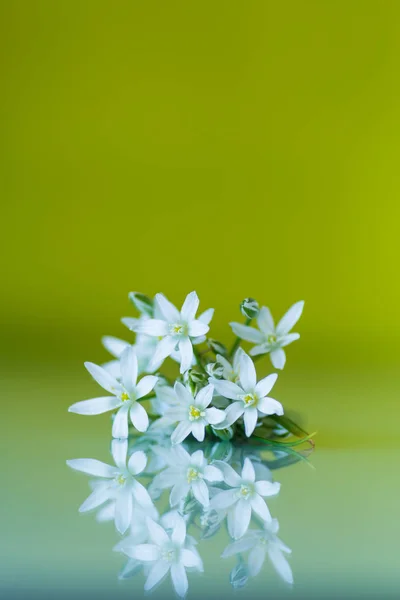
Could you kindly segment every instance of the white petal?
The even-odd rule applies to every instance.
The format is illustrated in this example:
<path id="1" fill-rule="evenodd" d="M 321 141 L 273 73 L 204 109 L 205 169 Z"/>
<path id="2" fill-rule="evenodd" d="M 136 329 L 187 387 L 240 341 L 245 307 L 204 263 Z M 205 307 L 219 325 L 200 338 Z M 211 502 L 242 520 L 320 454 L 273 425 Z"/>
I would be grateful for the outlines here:
<path id="1" fill-rule="evenodd" d="M 147 413 L 143 406 L 138 402 L 134 402 L 131 407 L 130 414 L 131 421 L 134 426 L 139 432 L 144 432 L 148 429 L 149 421 Z"/>
<path id="2" fill-rule="evenodd" d="M 242 353 L 240 360 L 240 382 L 243 388 L 246 392 L 250 392 L 254 390 L 257 382 L 256 372 L 254 364 L 251 358 L 245 353 Z"/>
<path id="3" fill-rule="evenodd" d="M 273 414 L 282 415 L 284 414 L 284 409 L 280 402 L 272 398 L 268 397 L 264 397 L 259 399 L 258 406 L 258 410 L 267 415 Z"/>
<path id="4" fill-rule="evenodd" d="M 221 425 L 228 427 L 234 423 L 244 412 L 244 407 L 242 402 L 235 402 L 228 406 L 225 411 L 225 420 L 220 424 L 218 424 L 218 428 Z"/>
<path id="5" fill-rule="evenodd" d="M 171 576 L 174 587 L 176 592 L 180 597 L 184 597 L 186 595 L 188 588 L 188 582 L 186 573 L 185 569 L 183 565 L 178 563 L 174 563 L 176 564 L 172 564 L 171 571 Z"/>
<path id="6" fill-rule="evenodd" d="M 160 336 L 166 336 L 168 333 L 168 324 L 166 321 L 159 319 L 149 319 L 140 323 L 137 330 L 140 334 L 144 334 L 146 335 L 159 337 Z"/>
<path id="7" fill-rule="evenodd" d="M 141 323 L 141 319 L 134 318 L 128 317 L 122 317 L 121 322 L 131 331 L 136 332 Z"/>
<path id="8" fill-rule="evenodd" d="M 221 470 L 215 466 L 211 465 L 207 465 L 204 469 L 203 475 L 204 474 L 205 479 L 210 482 L 220 482 L 224 480 L 224 478 L 223 474 Z"/>
<path id="9" fill-rule="evenodd" d="M 170 563 L 164 560 L 157 560 L 150 570 L 146 581 L 144 585 L 144 590 L 149 591 L 157 585 L 165 576 L 168 572 L 170 568 Z"/>
<path id="10" fill-rule="evenodd" d="M 282 348 L 278 348 L 280 349 L 275 350 L 270 353 L 270 358 L 273 366 L 277 369 L 283 369 L 286 361 L 286 357 L 285 352 Z"/>
<path id="11" fill-rule="evenodd" d="M 212 425 L 220 423 L 225 419 L 225 412 L 222 410 L 218 409 L 214 407 L 212 407 L 205 410 L 207 422 Z"/>
<path id="12" fill-rule="evenodd" d="M 269 510 L 265 502 L 261 496 L 257 494 L 254 494 L 250 501 L 252 510 L 264 521 L 267 522 L 271 521 L 271 515 Z"/>
<path id="13" fill-rule="evenodd" d="M 155 301 L 156 301 L 160 310 L 167 322 L 172 323 L 180 321 L 180 314 L 177 308 L 162 294 L 158 293 L 155 297 Z"/>
<path id="14" fill-rule="evenodd" d="M 254 482 L 255 480 L 255 473 L 253 465 L 251 461 L 247 456 L 244 461 L 244 463 L 242 471 L 242 479 L 248 482 Z"/>
<path id="15" fill-rule="evenodd" d="M 130 344 L 127 342 L 118 338 L 111 336 L 103 336 L 101 341 L 106 350 L 116 358 L 120 358 L 123 352 Z"/>
<path id="16" fill-rule="evenodd" d="M 130 457 L 128 463 L 128 468 L 130 472 L 134 475 L 141 473 L 145 468 L 147 463 L 147 459 L 146 454 L 142 451 L 135 451 Z"/>
<path id="17" fill-rule="evenodd" d="M 254 347 L 250 349 L 249 354 L 252 356 L 256 356 L 265 354 L 269 352 L 270 350 L 270 345 L 266 343 L 262 343 L 264 344 L 254 346 Z"/>
<path id="18" fill-rule="evenodd" d="M 234 488 L 240 487 L 241 483 L 241 477 L 229 464 L 224 461 L 217 461 L 216 460 L 214 464 L 218 466 L 223 473 L 225 482 L 231 487 L 236 487 Z"/>
<path id="19" fill-rule="evenodd" d="M 285 581 L 290 584 L 293 584 L 293 577 L 291 568 L 287 560 L 280 550 L 276 547 L 272 545 L 268 549 L 268 554 L 271 561 L 277 572 L 282 578 Z"/>
<path id="20" fill-rule="evenodd" d="M 196 568 L 201 571 L 203 568 L 202 562 L 198 554 L 189 549 L 185 548 L 181 550 L 181 556 L 182 564 L 186 567 L 192 568 Z"/>
<path id="21" fill-rule="evenodd" d="M 237 323 L 233 322 L 229 324 L 236 336 L 240 337 L 242 339 L 250 342 L 259 344 L 264 340 L 264 336 L 261 332 L 256 329 L 252 327 L 247 326 Z"/>
<path id="22" fill-rule="evenodd" d="M 112 427 L 112 437 L 117 438 L 123 439 L 128 437 L 128 419 L 129 403 L 124 403 L 119 409 L 115 416 Z"/>
<path id="23" fill-rule="evenodd" d="M 203 464 L 207 463 L 206 462 L 204 458 L 204 454 L 202 450 L 196 450 L 190 457 L 190 464 L 196 466 L 200 468 L 203 468 Z"/>
<path id="24" fill-rule="evenodd" d="M 142 378 L 138 383 L 136 387 L 136 399 L 139 399 L 145 396 L 153 390 L 158 381 L 158 377 L 149 375 Z"/>
<path id="25" fill-rule="evenodd" d="M 183 422 L 179 423 L 174 431 L 171 436 L 171 441 L 173 445 L 178 444 L 179 444 L 190 434 L 192 430 L 192 426 L 190 422 L 188 421 L 181 421 Z"/>
<path id="26" fill-rule="evenodd" d="M 174 544 L 181 546 L 183 545 L 186 537 L 186 526 L 185 522 L 183 518 L 179 516 L 175 520 L 175 524 L 171 535 L 171 539 Z"/>
<path id="27" fill-rule="evenodd" d="M 117 529 L 120 534 L 124 534 L 127 530 L 130 524 L 132 516 L 132 497 L 130 492 L 127 490 L 118 495 L 116 502 L 115 509 L 115 524 Z"/>
<path id="28" fill-rule="evenodd" d="M 99 385 L 109 392 L 113 394 L 120 392 L 121 387 L 117 380 L 110 375 L 106 370 L 99 366 L 93 363 L 89 362 L 84 362 L 85 366 L 91 375 Z"/>
<path id="29" fill-rule="evenodd" d="M 157 345 L 154 354 L 149 364 L 149 368 L 152 372 L 154 365 L 158 365 L 175 350 L 176 342 L 171 336 L 165 336 Z"/>
<path id="30" fill-rule="evenodd" d="M 193 494 L 200 504 L 202 504 L 206 509 L 209 505 L 209 493 L 208 488 L 206 484 L 203 480 L 199 479 L 192 482 L 192 488 Z"/>
<path id="31" fill-rule="evenodd" d="M 243 395 L 243 390 L 235 383 L 228 381 L 214 379 L 213 382 L 214 387 L 217 393 L 225 397 L 233 400 L 237 400 L 239 395 Z"/>
<path id="32" fill-rule="evenodd" d="M 67 465 L 75 470 L 91 475 L 98 477 L 111 478 L 115 476 L 118 472 L 116 468 L 107 464 L 102 462 L 95 459 L 88 459 L 84 458 L 82 459 L 74 459 L 66 461 Z"/>
<path id="33" fill-rule="evenodd" d="M 251 576 L 255 576 L 259 574 L 265 560 L 266 552 L 264 548 L 259 545 L 251 550 L 249 554 L 248 561 L 249 572 Z"/>
<path id="34" fill-rule="evenodd" d="M 189 336 L 194 337 L 202 336 L 206 334 L 209 330 L 209 326 L 199 320 L 193 320 L 189 322 L 188 333 L 189 331 Z"/>
<path id="35" fill-rule="evenodd" d="M 248 535 L 230 544 L 226 547 L 221 555 L 221 558 L 226 558 L 237 554 L 246 552 L 252 548 L 256 545 L 259 539 L 254 536 L 250 535 L 250 531 Z"/>
<path id="36" fill-rule="evenodd" d="M 135 499 L 144 509 L 149 509 L 153 507 L 153 503 L 149 494 L 145 487 L 135 479 L 132 483 L 132 491 Z"/>
<path id="37" fill-rule="evenodd" d="M 200 390 L 197 394 L 195 399 L 195 403 L 196 407 L 203 409 L 205 409 L 211 403 L 213 395 L 214 390 L 214 386 L 210 384 Z"/>
<path id="38" fill-rule="evenodd" d="M 160 556 L 160 551 L 158 545 L 152 544 L 139 544 L 130 550 L 128 555 L 133 558 L 140 561 L 147 562 L 158 560 Z"/>
<path id="39" fill-rule="evenodd" d="M 98 507 L 100 506 L 110 498 L 111 494 L 109 488 L 102 488 L 98 489 L 95 489 L 92 493 L 82 504 L 79 508 L 79 512 L 83 513 Z"/>
<path id="40" fill-rule="evenodd" d="M 183 404 L 187 404 L 188 405 L 193 404 L 193 397 L 191 393 L 189 391 L 182 383 L 178 382 L 176 382 L 174 388 L 174 390 L 179 402 Z"/>
<path id="41" fill-rule="evenodd" d="M 162 546 L 169 542 L 169 538 L 167 534 L 163 528 L 153 520 L 148 517 L 147 516 L 146 521 L 147 525 L 151 541 L 152 541 L 158 546 Z"/>
<path id="42" fill-rule="evenodd" d="M 206 324 L 207 326 L 210 323 L 213 317 L 214 313 L 214 309 L 212 308 L 210 308 L 203 312 L 198 318 L 198 320 Z"/>
<path id="43" fill-rule="evenodd" d="M 263 306 L 260 310 L 259 314 L 257 318 L 257 323 L 260 330 L 266 335 L 274 333 L 275 330 L 274 321 L 270 311 L 267 307 Z"/>
<path id="44" fill-rule="evenodd" d="M 245 432 L 247 437 L 251 436 L 256 426 L 258 417 L 258 413 L 257 408 L 253 407 L 249 408 L 247 408 L 244 412 L 243 416 L 245 427 Z"/>
<path id="45" fill-rule="evenodd" d="M 205 437 L 205 425 L 203 421 L 197 420 L 199 421 L 193 421 L 191 427 L 192 434 L 198 442 L 203 442 Z"/>
<path id="46" fill-rule="evenodd" d="M 181 356 L 180 373 L 184 373 L 191 367 L 193 359 L 193 347 L 191 342 L 188 337 L 186 338 L 182 338 L 179 342 L 179 349 Z"/>
<path id="47" fill-rule="evenodd" d="M 101 414 L 114 409 L 121 405 L 120 399 L 114 396 L 108 396 L 106 397 L 100 397 L 78 402 L 70 406 L 68 410 L 70 412 L 83 415 L 94 415 Z"/>
<path id="48" fill-rule="evenodd" d="M 233 538 L 237 539 L 241 538 L 246 532 L 249 526 L 251 518 L 251 509 L 250 502 L 246 500 L 240 499 L 237 503 L 234 510 Z"/>
<path id="49" fill-rule="evenodd" d="M 126 470 L 126 465 L 128 444 L 126 439 L 112 439 L 111 449 L 112 455 L 116 465 L 117 465 L 120 470 Z"/>
<path id="50" fill-rule="evenodd" d="M 304 305 L 304 301 L 299 301 L 292 306 L 285 314 L 279 322 L 276 328 L 276 332 L 279 336 L 287 334 L 293 327 L 299 319 L 302 313 Z"/>
<path id="51" fill-rule="evenodd" d="M 294 341 L 298 340 L 300 338 L 300 334 L 296 333 L 291 333 L 287 335 L 286 335 L 279 340 L 279 343 L 281 347 L 284 347 L 288 345 Z"/>
<path id="52" fill-rule="evenodd" d="M 225 490 L 216 494 L 211 500 L 210 506 L 217 510 L 229 508 L 231 506 L 237 501 L 236 490 L 232 489 L 233 490 Z"/>
<path id="53" fill-rule="evenodd" d="M 272 496 L 278 494 L 280 490 L 280 483 L 278 482 L 261 481 L 257 481 L 255 485 L 256 492 L 262 496 Z"/>
<path id="54" fill-rule="evenodd" d="M 178 483 L 176 483 L 173 487 L 170 494 L 170 503 L 171 507 L 178 505 L 187 495 L 189 491 L 190 487 L 186 480 Z"/>
<path id="55" fill-rule="evenodd" d="M 278 375 L 274 373 L 269 375 L 258 382 L 255 388 L 255 391 L 258 396 L 261 397 L 267 396 L 273 387 L 277 379 Z"/>
<path id="56" fill-rule="evenodd" d="M 138 364 L 136 354 L 132 346 L 128 346 L 124 351 L 121 356 L 121 375 L 123 384 L 126 390 L 130 393 L 134 391 L 136 385 L 138 370 Z"/>
<path id="57" fill-rule="evenodd" d="M 182 306 L 181 313 L 181 319 L 187 322 L 194 320 L 197 311 L 199 306 L 199 299 L 196 292 L 194 291 L 189 293 L 186 298 Z"/>

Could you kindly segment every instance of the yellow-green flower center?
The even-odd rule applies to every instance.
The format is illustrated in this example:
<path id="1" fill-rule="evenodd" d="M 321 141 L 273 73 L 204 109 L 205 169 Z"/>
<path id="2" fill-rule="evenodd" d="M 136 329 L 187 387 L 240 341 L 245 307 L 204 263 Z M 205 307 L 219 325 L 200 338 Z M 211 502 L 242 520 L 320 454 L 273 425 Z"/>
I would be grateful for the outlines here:
<path id="1" fill-rule="evenodd" d="M 248 499 L 252 492 L 250 486 L 243 484 L 242 484 L 239 492 L 241 497 L 245 499 Z"/>
<path id="2" fill-rule="evenodd" d="M 202 415 L 202 413 L 200 409 L 193 405 L 190 405 L 189 408 L 189 419 L 191 420 L 195 420 L 199 419 Z"/>
<path id="3" fill-rule="evenodd" d="M 268 334 L 267 340 L 269 344 L 273 344 L 276 343 L 277 339 L 276 335 L 272 334 L 270 334 L 269 336 Z"/>
<path id="4" fill-rule="evenodd" d="M 173 549 L 168 549 L 170 550 L 163 550 L 161 554 L 163 560 L 168 561 L 166 562 L 171 562 L 175 559 L 176 553 L 177 552 Z"/>
<path id="5" fill-rule="evenodd" d="M 170 335 L 178 336 L 182 336 L 187 335 L 187 328 L 186 324 L 182 323 L 174 323 L 169 326 Z"/>
<path id="6" fill-rule="evenodd" d="M 192 467 L 190 467 L 187 472 L 187 479 L 188 483 L 192 483 L 191 482 L 198 479 L 200 474 L 199 475 L 199 471 Z"/>
<path id="7" fill-rule="evenodd" d="M 123 392 L 121 395 L 121 400 L 124 402 L 128 400 L 129 400 L 129 394 L 127 392 Z"/>
<path id="8" fill-rule="evenodd" d="M 120 485 L 124 485 L 126 481 L 126 479 L 121 473 L 117 478 L 117 480 L 116 478 L 118 484 Z"/>
<path id="9" fill-rule="evenodd" d="M 251 406 L 255 404 L 257 400 L 257 399 L 255 395 L 250 393 L 247 393 L 247 394 L 243 396 L 243 401 L 246 407 L 247 406 Z"/>

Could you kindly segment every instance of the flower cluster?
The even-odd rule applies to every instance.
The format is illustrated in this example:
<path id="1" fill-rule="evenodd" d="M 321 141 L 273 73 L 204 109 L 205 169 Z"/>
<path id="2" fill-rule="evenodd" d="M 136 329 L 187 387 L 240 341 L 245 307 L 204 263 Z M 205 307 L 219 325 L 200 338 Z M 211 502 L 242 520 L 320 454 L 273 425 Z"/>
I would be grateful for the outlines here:
<path id="1" fill-rule="evenodd" d="M 231 582 L 234 587 L 242 587 L 249 577 L 259 573 L 267 555 L 284 581 L 292 582 L 291 570 L 284 554 L 290 551 L 277 536 L 278 524 L 272 517 L 265 499 L 278 495 L 280 484 L 273 481 L 269 468 L 255 444 L 270 443 L 280 461 L 289 442 L 280 442 L 279 438 L 304 431 L 286 417 L 281 403 L 269 395 L 277 379 L 276 372 L 258 379 L 254 362 L 269 354 L 273 367 L 283 369 L 286 359 L 284 347 L 300 337 L 298 333 L 289 333 L 300 317 L 304 302 L 295 303 L 275 326 L 269 309 L 248 298 L 239 306 L 246 323 L 230 323 L 236 337 L 229 352 L 224 344 L 207 336 L 214 309 L 208 309 L 197 317 L 199 302 L 196 292 L 191 292 L 186 298 L 180 311 L 160 293 L 153 299 L 138 293 L 131 293 L 129 297 L 140 314 L 138 318 L 126 317 L 121 320 L 136 335 L 133 343 L 109 336 L 103 338 L 104 347 L 114 356 L 112 360 L 100 366 L 90 362 L 84 364 L 91 375 L 108 394 L 73 404 L 68 411 L 83 415 L 95 415 L 112 411 L 112 465 L 93 459 L 77 459 L 66 461 L 70 467 L 91 476 L 91 494 L 79 508 L 82 513 L 96 508 L 98 521 L 114 521 L 116 529 L 123 537 L 115 548 L 130 559 L 120 576 L 124 579 L 142 570 L 146 578 L 145 591 L 154 588 L 169 574 L 177 594 L 183 598 L 188 588 L 187 572 L 202 571 L 203 567 L 196 541 L 187 531 L 196 521 L 204 539 L 210 537 L 225 523 L 232 541 L 222 554 L 224 558 L 239 555 L 239 562 L 231 571 Z M 174 380 L 159 371 L 169 357 L 180 367 Z M 157 504 L 164 494 L 169 494 L 169 510 L 161 515 Z M 241 346 L 242 340 L 255 344 L 247 353 Z M 259 524 L 257 529 L 249 528 L 252 520 Z M 241 556 L 248 551 L 247 563 Z M 250 325 L 254 319 L 258 328 Z"/>
<path id="2" fill-rule="evenodd" d="M 263 425 L 263 418 L 274 415 L 277 422 L 284 412 L 281 403 L 269 396 L 278 374 L 271 374 L 258 381 L 252 355 L 256 359 L 269 354 L 274 368 L 282 369 L 286 360 L 284 347 L 299 338 L 299 333 L 289 333 L 300 317 L 304 302 L 298 302 L 290 308 L 276 326 L 267 307 L 258 308 L 258 303 L 252 299 L 245 299 L 241 305 L 242 314 L 247 318 L 245 324 L 231 323 L 232 330 L 237 336 L 230 353 L 222 343 L 207 337 L 214 309 L 208 309 L 196 318 L 200 302 L 195 291 L 188 294 L 180 311 L 162 294 L 157 294 L 153 300 L 142 294 L 132 292 L 129 297 L 140 312 L 140 318 L 123 318 L 122 322 L 137 335 L 134 344 L 108 336 L 103 339 L 103 344 L 114 356 L 114 360 L 100 366 L 90 362 L 85 363 L 86 368 L 97 382 L 109 395 L 75 403 L 69 408 L 70 412 L 85 415 L 95 415 L 115 410 L 112 427 L 112 438 L 123 439 L 128 437 L 130 423 L 138 432 L 146 432 L 150 424 L 149 416 L 176 425 L 171 438 L 176 445 L 191 435 L 199 442 L 203 441 L 206 433 L 220 438 L 244 435 L 249 438 L 257 428 Z M 168 357 L 179 363 L 179 375 L 173 382 L 159 373 L 159 369 Z M 240 346 L 241 339 L 256 344 L 247 354 Z M 258 328 L 249 325 L 255 318 Z"/>

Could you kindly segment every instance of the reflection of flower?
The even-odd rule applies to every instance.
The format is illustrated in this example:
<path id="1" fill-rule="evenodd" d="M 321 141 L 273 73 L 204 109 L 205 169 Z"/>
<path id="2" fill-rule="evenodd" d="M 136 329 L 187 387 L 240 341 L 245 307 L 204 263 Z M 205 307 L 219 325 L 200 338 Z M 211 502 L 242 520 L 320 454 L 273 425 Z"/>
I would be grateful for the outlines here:
<path id="1" fill-rule="evenodd" d="M 154 387 L 157 382 L 157 376 L 145 376 L 137 383 L 138 367 L 137 358 L 133 348 L 129 346 L 122 352 L 120 363 L 122 383 L 118 381 L 104 369 L 92 363 L 85 363 L 86 367 L 95 380 L 106 390 L 115 395 L 97 398 L 76 403 L 69 407 L 69 411 L 79 414 L 89 415 L 100 414 L 118 408 L 113 424 L 112 435 L 116 438 L 128 438 L 128 411 L 133 425 L 143 433 L 148 427 L 149 421 L 146 410 L 137 401 L 148 394 Z"/>
<path id="2" fill-rule="evenodd" d="M 214 387 L 212 385 L 208 385 L 200 390 L 194 398 L 185 386 L 177 381 L 174 389 L 179 403 L 166 412 L 165 417 L 178 424 L 171 437 L 172 444 L 180 443 L 191 433 L 198 441 L 203 442 L 205 435 L 205 427 L 209 424 L 215 425 L 224 420 L 225 412 L 214 407 L 208 408 L 212 400 Z"/>
<path id="3" fill-rule="evenodd" d="M 125 548 L 124 552 L 130 557 L 142 563 L 150 563 L 151 567 L 144 588 L 146 592 L 156 586 L 170 571 L 172 581 L 177 594 L 182 597 L 186 594 L 188 587 L 186 568 L 193 568 L 199 571 L 203 570 L 201 559 L 197 553 L 185 546 L 186 538 L 186 524 L 182 517 L 177 517 L 170 536 L 163 527 L 147 517 L 147 524 L 149 533 L 150 543 L 142 544 Z"/>
<path id="4" fill-rule="evenodd" d="M 283 553 L 291 554 L 291 549 L 282 542 L 276 535 L 279 529 L 278 520 L 274 519 L 269 523 L 264 523 L 264 530 L 251 530 L 243 537 L 227 546 L 221 556 L 225 558 L 249 551 L 248 562 L 249 575 L 256 576 L 260 572 L 267 554 L 274 567 L 283 580 L 291 584 L 293 583 L 293 577 L 290 565 Z"/>
<path id="5" fill-rule="evenodd" d="M 271 521 L 271 516 L 268 508 L 262 496 L 266 497 L 276 495 L 279 491 L 281 485 L 277 482 L 272 483 L 269 481 L 255 481 L 255 471 L 250 459 L 246 458 L 244 464 L 242 471 L 241 476 L 229 465 L 225 463 L 224 470 L 224 480 L 232 489 L 221 491 L 212 498 L 211 503 L 211 508 L 218 510 L 228 509 L 228 529 L 231 537 L 237 539 L 243 536 L 246 532 L 250 523 L 252 511 L 265 522 Z"/>
<path id="6" fill-rule="evenodd" d="M 147 512 L 155 510 L 148 492 L 143 485 L 136 480 L 135 476 L 141 473 L 146 465 L 146 455 L 141 451 L 133 453 L 127 463 L 127 440 L 112 440 L 112 454 L 116 466 L 112 466 L 94 459 L 78 459 L 68 460 L 67 463 L 71 468 L 102 479 L 95 485 L 92 493 L 79 508 L 80 512 L 85 512 L 98 507 L 110 500 L 115 501 L 114 514 L 116 529 L 121 533 L 125 533 L 131 523 L 134 506 L 134 502 Z"/>
<path id="7" fill-rule="evenodd" d="M 196 341 L 196 338 L 203 336 L 208 332 L 209 328 L 208 324 L 200 320 L 195 318 L 199 304 L 199 300 L 196 292 L 191 292 L 186 298 L 180 311 L 161 294 L 156 294 L 156 301 L 161 312 L 160 318 L 154 319 L 149 319 L 140 324 L 137 330 L 140 333 L 160 338 L 153 356 L 150 362 L 150 371 L 155 363 L 156 364 L 163 360 L 173 352 L 178 346 L 181 356 L 180 372 L 184 373 L 192 366 L 193 352 L 192 341 Z"/>
<path id="8" fill-rule="evenodd" d="M 225 397 L 235 401 L 226 408 L 226 418 L 222 423 L 218 424 L 217 429 L 229 427 L 239 418 L 243 415 L 246 437 L 251 436 L 257 424 L 258 415 L 283 414 L 283 408 L 281 404 L 274 399 L 267 396 L 274 384 L 277 378 L 277 374 L 272 374 L 266 377 L 257 383 L 256 371 L 253 362 L 249 356 L 243 352 L 240 357 L 240 370 L 239 383 L 234 383 L 230 381 L 214 379 L 210 380 L 218 393 Z"/>
<path id="9" fill-rule="evenodd" d="M 257 344 L 249 351 L 252 356 L 269 353 L 273 366 L 278 369 L 283 369 L 286 361 L 286 356 L 283 348 L 300 337 L 299 333 L 290 333 L 290 331 L 298 321 L 303 311 L 304 303 L 305 302 L 301 301 L 294 304 L 285 314 L 275 328 L 271 313 L 267 307 L 262 307 L 257 318 L 257 323 L 260 330 L 238 323 L 232 323 L 230 324 L 234 333 L 242 339 Z"/>
<path id="10" fill-rule="evenodd" d="M 151 487 L 156 490 L 172 488 L 170 495 L 170 502 L 171 506 L 176 506 L 185 498 L 191 489 L 194 496 L 203 507 L 208 507 L 209 503 L 209 490 L 206 482 L 221 482 L 224 476 L 218 467 L 208 464 L 205 458 L 202 450 L 197 450 L 191 456 L 181 445 L 173 449 L 168 458 L 170 466 L 155 477 Z"/>

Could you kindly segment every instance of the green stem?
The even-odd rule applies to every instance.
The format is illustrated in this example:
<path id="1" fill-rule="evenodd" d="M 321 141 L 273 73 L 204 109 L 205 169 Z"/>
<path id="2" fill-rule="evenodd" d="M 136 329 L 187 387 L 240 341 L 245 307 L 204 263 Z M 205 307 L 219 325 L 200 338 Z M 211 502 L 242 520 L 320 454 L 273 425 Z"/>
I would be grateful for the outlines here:
<path id="1" fill-rule="evenodd" d="M 194 346 L 193 347 L 193 351 L 196 358 L 197 363 L 199 367 L 200 367 L 203 371 L 207 376 L 207 372 L 204 366 L 203 362 L 202 357 L 198 349 Z"/>
<path id="2" fill-rule="evenodd" d="M 237 337 L 234 342 L 232 347 L 229 353 L 229 357 L 233 357 L 241 342 L 241 338 Z M 251 323 L 252 319 L 251 318 L 247 318 L 245 322 L 245 326 L 247 326 Z"/>
<path id="3" fill-rule="evenodd" d="M 262 354 L 261 354 L 254 356 L 256 357 L 252 357 L 253 362 L 257 362 L 258 360 L 266 355 L 266 353 Z"/>
<path id="4" fill-rule="evenodd" d="M 302 444 L 308 441 L 313 448 L 315 444 L 312 438 L 317 433 L 313 431 L 313 433 L 303 438 L 294 441 L 284 442 L 279 442 L 275 440 L 268 440 L 262 437 L 254 436 L 256 439 L 263 440 L 263 442 L 269 445 L 280 447 L 291 448 Z"/>

